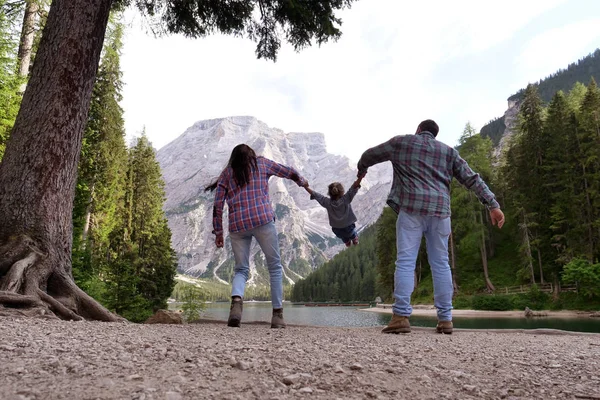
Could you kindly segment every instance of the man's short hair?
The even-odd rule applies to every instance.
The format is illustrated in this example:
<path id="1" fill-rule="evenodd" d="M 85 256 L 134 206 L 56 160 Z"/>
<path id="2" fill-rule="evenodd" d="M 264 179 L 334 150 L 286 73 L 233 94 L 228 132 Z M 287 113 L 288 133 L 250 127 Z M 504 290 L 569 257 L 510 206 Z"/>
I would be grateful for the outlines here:
<path id="1" fill-rule="evenodd" d="M 422 121 L 419 125 L 420 131 L 427 131 L 431 133 L 435 136 L 436 138 L 439 131 L 439 127 L 436 122 L 430 119 L 429 119 Z"/>

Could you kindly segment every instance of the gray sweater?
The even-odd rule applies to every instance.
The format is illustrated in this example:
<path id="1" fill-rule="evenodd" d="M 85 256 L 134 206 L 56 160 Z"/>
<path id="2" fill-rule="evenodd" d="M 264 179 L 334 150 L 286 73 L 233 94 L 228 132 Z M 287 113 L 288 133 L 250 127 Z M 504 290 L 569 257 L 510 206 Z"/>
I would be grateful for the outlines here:
<path id="1" fill-rule="evenodd" d="M 345 228 L 357 221 L 357 219 L 351 207 L 351 203 L 358 190 L 358 187 L 351 187 L 342 197 L 336 200 L 332 200 L 328 197 L 322 195 L 314 191 L 311 198 L 313 198 L 327 210 L 330 224 L 332 228 Z"/>

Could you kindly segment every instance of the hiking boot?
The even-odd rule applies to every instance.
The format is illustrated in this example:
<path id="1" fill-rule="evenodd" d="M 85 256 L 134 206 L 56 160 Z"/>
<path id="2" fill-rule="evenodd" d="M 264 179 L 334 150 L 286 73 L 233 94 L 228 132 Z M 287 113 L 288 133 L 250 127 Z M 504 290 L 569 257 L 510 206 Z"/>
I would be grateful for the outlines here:
<path id="1" fill-rule="evenodd" d="M 242 317 L 243 307 L 243 299 L 238 296 L 234 296 L 231 303 L 230 312 L 227 325 L 230 327 L 240 327 Z"/>
<path id="2" fill-rule="evenodd" d="M 358 245 L 359 244 L 359 240 L 358 236 L 355 236 L 352 240 L 352 244 L 354 245 Z"/>
<path id="3" fill-rule="evenodd" d="M 409 320 L 409 318 L 405 316 L 401 316 L 394 314 L 393 315 L 392 319 L 386 328 L 382 329 L 382 333 L 392 333 L 396 334 L 401 333 L 410 333 L 411 331 Z"/>
<path id="4" fill-rule="evenodd" d="M 283 316 L 283 309 L 281 308 L 279 309 L 273 309 L 273 311 L 271 323 L 271 328 L 285 328 L 286 326 Z"/>
<path id="5" fill-rule="evenodd" d="M 439 333 L 448 334 L 452 334 L 453 330 L 453 325 L 452 321 L 438 321 L 438 323 L 436 327 L 436 332 Z"/>

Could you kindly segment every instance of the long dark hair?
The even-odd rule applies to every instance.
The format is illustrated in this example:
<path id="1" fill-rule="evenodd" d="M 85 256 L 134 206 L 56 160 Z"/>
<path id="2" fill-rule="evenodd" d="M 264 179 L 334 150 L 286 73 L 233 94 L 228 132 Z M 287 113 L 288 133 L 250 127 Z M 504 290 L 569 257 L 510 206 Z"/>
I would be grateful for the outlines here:
<path id="1" fill-rule="evenodd" d="M 233 171 L 235 181 L 239 187 L 243 187 L 250 181 L 250 177 L 253 169 L 258 169 L 257 165 L 256 154 L 252 148 L 245 144 L 239 144 L 233 149 L 226 168 L 231 167 Z M 216 189 L 218 181 L 218 177 L 215 181 L 205 188 L 206 191 L 212 191 Z"/>

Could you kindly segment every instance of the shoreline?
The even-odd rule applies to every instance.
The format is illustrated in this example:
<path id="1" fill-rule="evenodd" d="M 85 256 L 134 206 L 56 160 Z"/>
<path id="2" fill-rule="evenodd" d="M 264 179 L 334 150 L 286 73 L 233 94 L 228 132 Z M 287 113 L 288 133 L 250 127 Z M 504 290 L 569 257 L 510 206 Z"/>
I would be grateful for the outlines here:
<path id="1" fill-rule="evenodd" d="M 599 312 L 591 311 L 573 311 L 569 310 L 553 311 L 546 310 L 536 311 L 532 311 L 537 315 L 530 317 L 525 317 L 524 311 L 492 311 L 482 310 L 460 309 L 453 309 L 452 312 L 453 317 L 478 318 L 551 318 L 578 319 L 596 318 L 591 315 Z M 432 306 L 425 307 L 416 305 L 413 308 L 412 316 L 437 317 L 436 309 Z M 384 307 L 375 307 L 360 309 L 360 311 L 364 311 L 385 314 L 392 314 L 391 304 Z"/>

